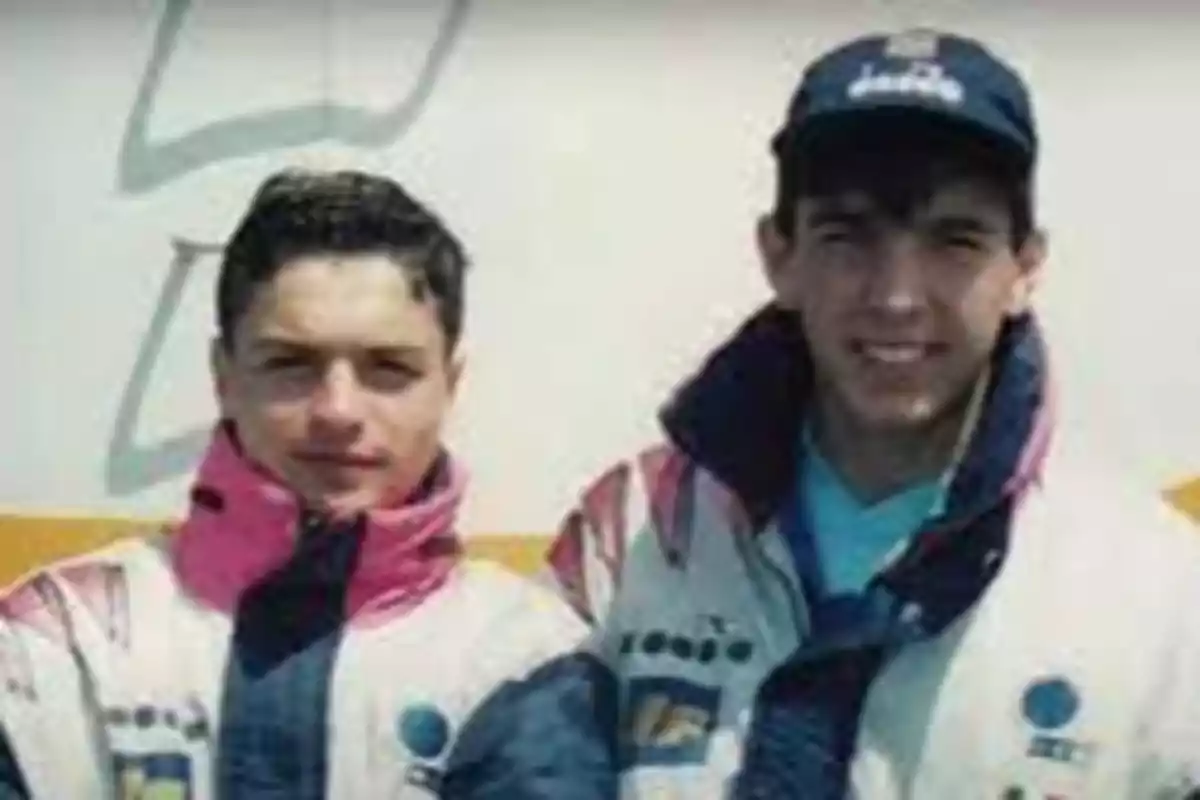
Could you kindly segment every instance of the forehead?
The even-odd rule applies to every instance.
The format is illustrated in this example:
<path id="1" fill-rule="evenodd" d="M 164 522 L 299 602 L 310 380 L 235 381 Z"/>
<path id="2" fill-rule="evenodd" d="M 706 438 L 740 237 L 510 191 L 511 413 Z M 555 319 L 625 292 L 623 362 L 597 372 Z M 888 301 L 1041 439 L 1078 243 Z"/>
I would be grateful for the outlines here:
<path id="1" fill-rule="evenodd" d="M 961 177 L 932 183 L 917 190 L 912 184 L 896 187 L 891 191 L 870 185 L 862 186 L 848 185 L 817 194 L 806 195 L 800 199 L 799 209 L 808 216 L 823 211 L 830 210 L 886 216 L 910 220 L 919 217 L 968 217 L 1000 223 L 1007 222 L 1010 213 L 1009 202 L 1002 190 L 987 181 Z"/>
<path id="2" fill-rule="evenodd" d="M 384 254 L 316 255 L 299 257 L 285 264 L 270 281 L 256 288 L 250 305 L 239 325 L 238 340 L 252 347 L 264 342 L 282 341 L 316 349 L 404 348 L 435 349 L 442 346 L 443 339 L 432 295 L 417 296 L 410 273 L 392 257 Z"/>

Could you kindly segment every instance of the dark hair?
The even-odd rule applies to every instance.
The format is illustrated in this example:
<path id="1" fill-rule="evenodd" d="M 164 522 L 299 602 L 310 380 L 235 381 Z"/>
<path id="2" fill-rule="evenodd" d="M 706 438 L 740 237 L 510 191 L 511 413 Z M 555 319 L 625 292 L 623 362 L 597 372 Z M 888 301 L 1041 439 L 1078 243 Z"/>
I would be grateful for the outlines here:
<path id="1" fill-rule="evenodd" d="M 808 136 L 798 139 L 777 154 L 777 175 L 774 223 L 785 236 L 793 236 L 797 201 L 802 198 L 828 196 L 848 191 L 863 191 L 887 214 L 897 220 L 909 220 L 914 209 L 927 202 L 939 185 L 949 180 L 968 178 L 982 181 L 1002 197 L 1010 214 L 1011 244 L 1014 251 L 1025 243 L 1035 226 L 1031 162 L 1011 149 L 948 124 L 907 117 L 887 118 L 879 114 L 868 123 L 824 124 Z"/>
<path id="2" fill-rule="evenodd" d="M 235 327 L 250 306 L 255 291 L 273 278 L 289 261 L 306 255 L 388 253 L 408 273 L 416 300 L 432 295 L 449 350 L 453 349 L 461 334 L 464 302 L 464 277 L 469 261 L 459 241 L 439 219 L 390 178 L 354 171 L 327 172 L 291 169 L 269 176 L 258 188 L 224 251 L 216 291 L 216 318 L 222 345 L 232 350 Z"/>

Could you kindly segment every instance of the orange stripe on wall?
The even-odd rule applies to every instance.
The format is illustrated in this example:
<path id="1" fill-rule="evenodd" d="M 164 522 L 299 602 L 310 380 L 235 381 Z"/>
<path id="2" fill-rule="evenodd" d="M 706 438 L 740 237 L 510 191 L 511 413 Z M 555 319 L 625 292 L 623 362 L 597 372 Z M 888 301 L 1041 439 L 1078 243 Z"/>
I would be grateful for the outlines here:
<path id="1" fill-rule="evenodd" d="M 59 559 L 86 552 L 122 538 L 160 529 L 166 521 L 148 519 L 19 515 L 0 513 L 0 586 L 6 585 L 30 571 Z M 473 535 L 467 539 L 468 552 L 473 556 L 497 561 L 527 575 L 538 569 L 549 540 L 547 536 L 534 534 Z M 1200 476 L 1180 483 L 1165 490 L 1164 494 L 1168 501 L 1200 523 Z"/>
<path id="2" fill-rule="evenodd" d="M 1199 523 L 1200 521 L 1200 476 L 1167 489 L 1165 495 L 1170 503 Z"/>
<path id="3" fill-rule="evenodd" d="M 166 521 L 148 519 L 38 516 L 0 514 L 0 586 L 7 585 L 30 571 L 59 559 L 83 553 L 121 539 L 159 530 Z M 468 552 L 473 556 L 497 561 L 528 575 L 538 568 L 549 540 L 547 536 L 537 535 L 505 534 L 472 536 L 467 539 Z"/>

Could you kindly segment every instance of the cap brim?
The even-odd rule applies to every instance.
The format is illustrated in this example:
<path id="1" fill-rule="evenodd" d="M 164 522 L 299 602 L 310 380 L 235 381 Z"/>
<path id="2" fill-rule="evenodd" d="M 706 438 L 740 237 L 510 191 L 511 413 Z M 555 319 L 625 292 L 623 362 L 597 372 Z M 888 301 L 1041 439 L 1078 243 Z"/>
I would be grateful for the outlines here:
<path id="1" fill-rule="evenodd" d="M 862 105 L 849 109 L 827 110 L 809 114 L 801 121 L 786 125 L 771 139 L 771 149 L 778 156 L 801 149 L 814 140 L 826 140 L 830 135 L 876 128 L 881 136 L 886 136 L 886 127 L 901 126 L 907 130 L 924 126 L 943 134 L 948 133 L 985 144 L 1026 166 L 1031 166 L 1035 157 L 1034 149 L 1016 133 L 1007 133 L 964 114 L 950 113 L 923 104 L 880 104 Z"/>

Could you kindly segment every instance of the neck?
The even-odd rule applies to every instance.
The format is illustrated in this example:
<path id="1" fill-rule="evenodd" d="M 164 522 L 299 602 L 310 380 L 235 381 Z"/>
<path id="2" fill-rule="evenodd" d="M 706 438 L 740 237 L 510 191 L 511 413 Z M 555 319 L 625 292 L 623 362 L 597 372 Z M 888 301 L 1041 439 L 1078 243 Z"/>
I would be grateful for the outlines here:
<path id="1" fill-rule="evenodd" d="M 967 395 L 928 422 L 916 425 L 873 426 L 855 418 L 840 404 L 832 402 L 828 397 L 819 398 L 814 408 L 814 434 L 817 446 L 856 497 L 864 503 L 878 502 L 909 486 L 941 477 L 960 457 L 981 404 L 986 381 L 986 376 Z"/>

